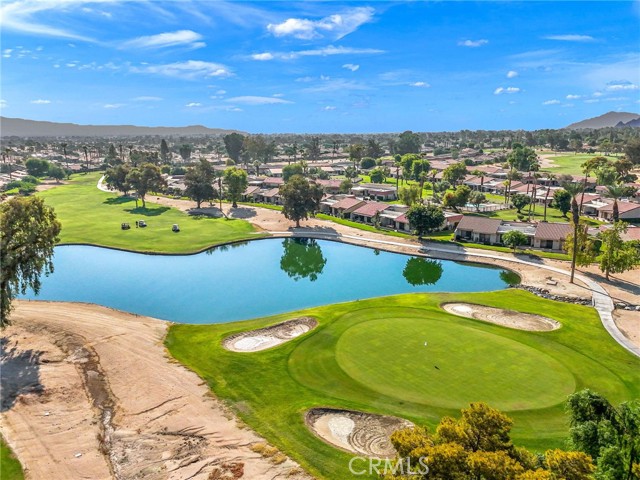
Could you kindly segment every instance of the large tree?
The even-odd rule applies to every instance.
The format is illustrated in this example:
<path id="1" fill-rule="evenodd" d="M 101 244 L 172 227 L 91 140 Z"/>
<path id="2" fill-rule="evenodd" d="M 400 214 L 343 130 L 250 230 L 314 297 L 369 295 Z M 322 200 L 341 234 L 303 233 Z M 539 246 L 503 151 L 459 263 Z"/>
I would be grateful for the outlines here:
<path id="1" fill-rule="evenodd" d="M 568 192 L 571 197 L 571 221 L 573 228 L 572 255 L 570 281 L 570 283 L 574 283 L 575 272 L 577 257 L 579 251 L 578 244 L 579 238 L 580 216 L 579 206 L 576 197 L 583 191 L 583 185 L 580 183 L 568 183 L 563 185 L 563 188 Z"/>
<path id="2" fill-rule="evenodd" d="M 248 185 L 248 180 L 246 171 L 236 167 L 230 167 L 225 170 L 223 178 L 227 189 L 227 196 L 232 202 L 232 207 L 237 209 L 237 203 L 241 198 Z"/>
<path id="3" fill-rule="evenodd" d="M 162 160 L 164 163 L 168 163 L 170 159 L 170 151 L 167 143 L 165 139 L 161 139 L 160 152 L 160 156 Z"/>
<path id="4" fill-rule="evenodd" d="M 587 389 L 570 395 L 567 402 L 570 424 L 570 446 L 591 456 L 597 465 L 597 480 L 630 480 L 638 478 L 633 473 L 634 467 L 640 470 L 640 404 L 638 400 L 621 404 L 617 408 L 601 395 Z"/>
<path id="5" fill-rule="evenodd" d="M 282 212 L 287 219 L 292 220 L 296 222 L 296 227 L 300 227 L 300 221 L 316 213 L 319 209 L 319 205 L 323 195 L 322 188 L 314 182 L 310 182 L 300 175 L 294 175 L 285 184 L 280 187 L 280 192 L 283 202 L 283 208 Z"/>
<path id="6" fill-rule="evenodd" d="M 636 242 L 628 241 L 623 241 L 622 236 L 627 230 L 628 225 L 624 222 L 618 221 L 599 235 L 602 242 L 602 255 L 600 258 L 600 268 L 608 281 L 610 273 L 622 273 L 634 268 L 640 264 L 640 250 Z"/>
<path id="7" fill-rule="evenodd" d="M 199 163 L 194 167 L 188 169 L 184 179 L 186 187 L 185 191 L 185 195 L 196 202 L 198 210 L 203 201 L 211 201 L 215 196 L 215 191 L 213 187 L 213 182 L 215 178 L 214 171 L 212 167 L 207 160 L 201 159 Z"/>
<path id="8" fill-rule="evenodd" d="M 403 155 L 409 153 L 420 153 L 421 144 L 421 140 L 419 135 L 414 133 L 411 131 L 406 131 L 400 134 L 398 139 L 394 146 L 394 152 Z"/>
<path id="9" fill-rule="evenodd" d="M 433 434 L 425 428 L 415 427 L 398 430 L 392 434 L 391 441 L 397 452 L 397 461 L 416 467 L 426 463 L 429 470 L 414 468 L 410 476 L 398 468 L 390 475 L 384 476 L 386 480 L 404 480 L 408 478 L 419 480 L 465 480 L 469 479 L 498 480 L 588 480 L 594 469 L 591 459 L 587 454 L 580 452 L 565 452 L 558 450 L 548 450 L 542 459 L 512 444 L 510 436 L 512 421 L 507 415 L 482 403 L 472 403 L 469 408 L 462 410 L 462 418 L 443 417 Z"/>
<path id="10" fill-rule="evenodd" d="M 42 273 L 48 274 L 53 271 L 53 264 L 51 260 L 54 246 L 57 241 L 61 226 L 57 220 L 53 209 L 45 205 L 44 199 L 36 197 L 17 197 L 0 204 L 0 327 L 4 327 L 9 323 L 8 316 L 12 308 L 11 302 L 18 293 L 24 294 L 29 287 L 37 294 L 41 286 L 40 277 Z"/>
<path id="11" fill-rule="evenodd" d="M 434 205 L 415 204 L 410 207 L 406 214 L 408 220 L 411 227 L 416 233 L 418 237 L 422 237 L 426 233 L 440 228 L 444 222 L 445 218 L 444 214 L 441 208 Z"/>
<path id="12" fill-rule="evenodd" d="M 627 160 L 631 162 L 632 164 L 636 165 L 640 164 L 640 139 L 637 138 L 629 140 L 627 144 L 624 149 L 625 156 Z"/>
<path id="13" fill-rule="evenodd" d="M 553 198 L 553 206 L 558 209 L 562 213 L 565 218 L 571 207 L 572 196 L 567 190 L 563 189 L 559 189 L 554 191 Z"/>
<path id="14" fill-rule="evenodd" d="M 462 180 L 466 177 L 467 173 L 466 165 L 462 162 L 450 165 L 443 170 L 443 174 L 442 176 L 444 180 L 455 186 Z"/>
<path id="15" fill-rule="evenodd" d="M 119 164 L 111 168 L 110 168 L 105 171 L 105 183 L 111 188 L 121 192 L 126 196 L 131 188 L 131 186 L 127 179 L 127 176 L 131 169 L 127 164 Z"/>
<path id="16" fill-rule="evenodd" d="M 234 132 L 223 137 L 224 144 L 227 151 L 229 157 L 237 163 L 240 159 L 240 154 L 242 153 L 244 142 L 244 136 L 238 133 Z"/>
<path id="17" fill-rule="evenodd" d="M 518 193 L 519 194 L 514 194 L 511 198 L 511 202 L 516 209 L 517 209 L 517 213 L 521 213 L 522 208 L 523 208 L 530 204 L 531 203 L 531 199 L 532 198 L 527 195 Z"/>
<path id="18" fill-rule="evenodd" d="M 466 185 L 459 185 L 454 192 L 447 192 L 443 197 L 443 205 L 448 208 L 453 208 L 457 212 L 459 212 L 459 208 L 464 207 L 468 203 L 471 193 L 471 189 Z"/>
<path id="19" fill-rule="evenodd" d="M 152 192 L 156 192 L 162 189 L 166 184 L 159 168 L 151 163 L 146 163 L 138 167 L 133 168 L 126 176 L 126 182 L 130 184 L 132 189 L 136 192 L 138 196 L 142 201 L 142 207 L 146 208 L 145 198 L 147 193 Z"/>
<path id="20" fill-rule="evenodd" d="M 28 158 L 25 162 L 26 169 L 28 174 L 37 177 L 41 177 L 45 176 L 48 172 L 49 168 L 49 162 L 44 159 L 32 158 Z"/>
<path id="21" fill-rule="evenodd" d="M 282 170 L 283 178 L 285 182 L 289 180 L 292 176 L 297 175 L 303 175 L 303 166 L 299 163 L 295 163 L 288 165 L 284 166 Z"/>
<path id="22" fill-rule="evenodd" d="M 511 248 L 514 252 L 518 247 L 526 244 L 527 240 L 526 235 L 522 232 L 518 230 L 511 230 L 502 235 L 502 243 L 506 246 Z"/>

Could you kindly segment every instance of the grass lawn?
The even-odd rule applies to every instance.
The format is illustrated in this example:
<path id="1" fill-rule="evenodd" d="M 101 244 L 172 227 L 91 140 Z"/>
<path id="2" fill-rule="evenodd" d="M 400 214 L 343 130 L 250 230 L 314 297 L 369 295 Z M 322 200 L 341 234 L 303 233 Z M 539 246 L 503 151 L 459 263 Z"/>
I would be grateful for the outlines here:
<path id="1" fill-rule="evenodd" d="M 61 243 L 85 243 L 142 252 L 171 253 L 189 253 L 199 251 L 208 247 L 226 242 L 256 238 L 261 236 L 250 223 L 243 220 L 232 220 L 190 216 L 176 209 L 154 204 L 148 201 L 146 208 L 136 208 L 135 200 L 112 193 L 102 192 L 96 188 L 100 173 L 74 176 L 70 183 L 39 193 L 46 203 L 53 207 L 62 225 L 62 230 L 60 235 Z M 135 228 L 136 220 L 145 220 L 148 226 L 144 228 Z M 122 230 L 120 225 L 124 222 L 130 223 L 131 230 Z M 171 231 L 173 224 L 178 224 L 181 230 L 178 234 Z M 148 195 L 149 201 L 154 197 Z"/>
<path id="2" fill-rule="evenodd" d="M 2 437 L 0 437 L 0 478 L 3 480 L 22 480 L 24 477 L 22 467 L 20 463 Z"/>
<path id="3" fill-rule="evenodd" d="M 212 325 L 172 325 L 165 343 L 173 356 L 200 375 L 208 384 L 244 421 L 280 449 L 293 457 L 319 479 L 349 478 L 347 467 L 351 455 L 327 445 L 308 431 L 302 417 L 309 408 L 321 406 L 352 409 L 400 416 L 432 429 L 443 415 L 455 415 L 470 402 L 483 400 L 506 411 L 514 420 L 513 436 L 515 443 L 537 451 L 563 446 L 569 430 L 563 404 L 568 393 L 588 387 L 617 403 L 640 396 L 640 360 L 625 351 L 604 330 L 595 311 L 587 307 L 549 301 L 519 290 L 506 290 L 498 292 L 467 294 L 413 294 L 380 298 L 326 306 L 244 322 Z M 467 301 L 545 315 L 562 323 L 562 329 L 543 333 L 519 331 L 447 314 L 438 306 L 445 301 Z M 253 353 L 232 353 L 221 347 L 221 340 L 231 334 L 272 324 L 303 315 L 315 316 L 319 322 L 318 329 L 273 349 Z"/>
<path id="4" fill-rule="evenodd" d="M 576 154 L 570 153 L 568 154 L 549 157 L 557 166 L 543 168 L 542 171 L 546 171 L 557 174 L 584 175 L 581 166 L 585 161 L 597 156 L 601 156 L 601 154 Z M 604 157 L 614 161 L 619 159 L 619 157 L 611 156 Z"/>

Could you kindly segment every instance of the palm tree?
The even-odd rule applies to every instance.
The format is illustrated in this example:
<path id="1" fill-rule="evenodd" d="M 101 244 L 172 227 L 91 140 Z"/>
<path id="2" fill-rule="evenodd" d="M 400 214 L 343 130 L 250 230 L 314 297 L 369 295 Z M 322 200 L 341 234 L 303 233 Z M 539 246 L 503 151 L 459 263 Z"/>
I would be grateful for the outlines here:
<path id="1" fill-rule="evenodd" d="M 544 205 L 544 220 L 546 223 L 547 219 L 547 212 L 548 198 L 550 191 L 550 184 L 554 181 L 556 177 L 554 174 L 550 173 L 546 173 L 547 184 Z"/>
<path id="2" fill-rule="evenodd" d="M 481 180 L 480 189 L 479 189 L 482 193 L 484 183 L 485 173 L 482 171 L 478 169 L 476 169 L 472 171 L 471 174 L 477 177 L 480 177 Z"/>
<path id="3" fill-rule="evenodd" d="M 615 184 L 606 186 L 607 191 L 605 195 L 609 198 L 611 198 L 614 200 L 613 207 L 613 219 L 614 223 L 619 221 L 619 217 L 618 200 L 624 196 L 626 192 L 626 188 L 620 182 Z"/>
<path id="4" fill-rule="evenodd" d="M 61 143 L 61 147 L 62 147 L 65 160 L 65 163 L 68 170 L 69 167 L 68 162 L 67 153 L 66 149 L 68 145 L 67 143 Z"/>
<path id="5" fill-rule="evenodd" d="M 572 197 L 571 207 L 573 228 L 573 243 L 571 269 L 570 283 L 574 283 L 576 260 L 578 249 L 578 234 L 580 215 L 579 205 L 576 200 L 576 196 L 582 192 L 584 186 L 580 183 L 567 183 L 562 186 Z"/>

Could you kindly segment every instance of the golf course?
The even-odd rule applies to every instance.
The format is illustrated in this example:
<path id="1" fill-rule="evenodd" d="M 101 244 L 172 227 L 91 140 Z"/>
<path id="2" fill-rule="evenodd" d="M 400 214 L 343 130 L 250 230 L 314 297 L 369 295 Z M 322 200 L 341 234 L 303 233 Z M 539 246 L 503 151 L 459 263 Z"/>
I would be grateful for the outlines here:
<path id="1" fill-rule="evenodd" d="M 564 412 L 566 395 L 585 388 L 594 389 L 616 404 L 640 395 L 640 360 L 625 351 L 604 331 L 595 309 L 545 300 L 518 289 L 490 293 L 412 294 L 343 303 L 242 322 L 213 325 L 172 325 L 165 343 L 174 357 L 199 374 L 244 422 L 320 479 L 344 478 L 345 467 L 353 455 L 328 444 L 313 434 L 305 423 L 305 415 L 313 408 L 345 409 L 394 416 L 433 428 L 443 415 L 455 416 L 472 401 L 484 401 L 505 412 L 514 419 L 513 442 L 537 452 L 564 446 L 569 429 Z M 466 302 L 542 315 L 561 323 L 560 329 L 544 332 L 522 331 L 447 313 L 440 305 L 451 302 Z M 300 317 L 313 317 L 319 326 L 289 341 L 259 352 L 233 352 L 224 348 L 223 341 L 230 336 Z"/>
<path id="2" fill-rule="evenodd" d="M 193 253 L 215 245 L 234 241 L 258 238 L 263 235 L 258 233 L 250 223 L 243 220 L 197 216 L 191 216 L 177 209 L 159 205 L 153 203 L 151 193 L 147 197 L 146 208 L 142 208 L 133 198 L 98 190 L 96 186 L 101 174 L 91 173 L 84 175 L 74 175 L 67 185 L 63 185 L 37 194 L 50 206 L 53 207 L 63 226 L 60 236 L 60 244 L 82 243 L 141 252 L 166 253 Z M 135 223 L 142 219 L 148 225 L 144 228 L 136 228 Z M 121 223 L 127 223 L 132 227 L 128 230 L 121 230 Z M 173 224 L 179 224 L 180 232 L 172 232 Z"/>

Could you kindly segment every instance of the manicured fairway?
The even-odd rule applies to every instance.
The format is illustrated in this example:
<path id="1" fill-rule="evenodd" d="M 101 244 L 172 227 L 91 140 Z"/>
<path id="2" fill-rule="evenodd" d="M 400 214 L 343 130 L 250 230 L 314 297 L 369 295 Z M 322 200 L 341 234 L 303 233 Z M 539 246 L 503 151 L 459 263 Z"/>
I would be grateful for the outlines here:
<path id="1" fill-rule="evenodd" d="M 255 233 L 253 226 L 244 220 L 232 220 L 197 217 L 192 217 L 176 209 L 158 205 L 152 203 L 153 196 L 148 196 L 146 209 L 136 207 L 135 200 L 111 193 L 101 191 L 95 188 L 100 175 L 94 173 L 85 175 L 76 175 L 70 183 L 43 192 L 39 194 L 55 211 L 62 224 L 62 229 L 60 237 L 62 243 L 84 243 L 144 252 L 167 253 L 190 253 L 218 244 L 237 240 L 258 238 L 263 235 Z M 135 228 L 136 220 L 145 220 L 148 226 L 144 228 Z M 124 221 L 130 224 L 131 230 L 121 230 L 121 225 Z M 172 232 L 172 224 L 178 224 L 182 230 L 178 233 Z"/>
<path id="2" fill-rule="evenodd" d="M 601 152 L 592 154 L 570 154 L 548 157 L 554 162 L 555 166 L 543 168 L 542 170 L 557 174 L 584 175 L 581 166 L 585 161 L 597 156 L 602 156 Z M 614 161 L 619 159 L 619 157 L 611 156 L 607 156 L 605 158 Z"/>
<path id="3" fill-rule="evenodd" d="M 173 356 L 203 377 L 211 387 L 245 422 L 298 461 L 314 475 L 324 479 L 350 478 L 347 467 L 351 455 L 329 446 L 310 433 L 304 424 L 303 415 L 309 408 L 321 406 L 352 409 L 399 416 L 433 428 L 443 415 L 456 415 L 471 401 L 484 400 L 508 413 L 514 420 L 513 436 L 515 443 L 537 451 L 563 446 L 568 432 L 564 403 L 567 394 L 588 387 L 618 403 L 640 396 L 640 360 L 627 353 L 604 330 L 595 311 L 591 308 L 549 301 L 519 290 L 466 294 L 412 294 L 333 305 L 239 323 L 203 326 L 173 325 L 165 342 Z M 273 349 L 255 353 L 232 353 L 221 347 L 221 340 L 232 333 L 261 327 L 303 315 L 316 317 L 320 324 L 315 330 Z M 562 328 L 551 332 L 531 332 L 515 330 L 447 314 L 438 305 L 450 301 L 478 303 L 548 316 L 562 323 Z"/>

